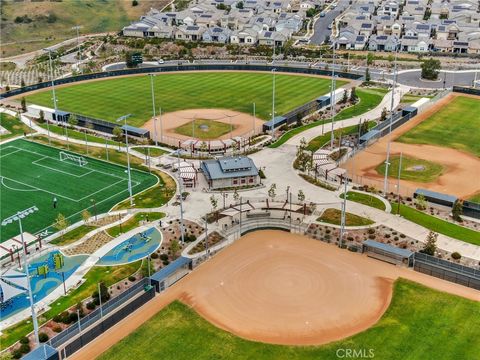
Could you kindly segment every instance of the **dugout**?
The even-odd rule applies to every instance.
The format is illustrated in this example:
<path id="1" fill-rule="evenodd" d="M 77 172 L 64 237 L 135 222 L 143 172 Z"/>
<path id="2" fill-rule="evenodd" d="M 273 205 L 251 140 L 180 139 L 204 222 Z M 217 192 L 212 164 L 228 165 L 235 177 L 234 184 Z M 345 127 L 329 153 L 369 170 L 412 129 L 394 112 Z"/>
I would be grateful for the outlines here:
<path id="1" fill-rule="evenodd" d="M 480 203 L 473 202 L 465 200 L 463 203 L 463 215 L 470 217 L 477 218 L 475 219 L 480 219 Z"/>
<path id="2" fill-rule="evenodd" d="M 445 206 L 452 207 L 457 199 L 455 196 L 436 192 L 425 189 L 420 189 L 419 187 L 414 193 L 414 198 L 416 198 L 420 195 L 423 195 L 427 201 L 433 203 Z"/>
<path id="3" fill-rule="evenodd" d="M 188 271 L 192 269 L 192 259 L 188 258 L 182 256 L 171 263 L 154 274 L 150 277 L 151 285 L 154 286 L 156 291 L 160 293 L 188 274 Z"/>
<path id="4" fill-rule="evenodd" d="M 398 248 L 394 246 L 387 244 L 382 243 L 371 240 L 367 240 L 363 242 L 363 252 L 367 254 L 367 256 L 374 258 L 397 265 L 403 265 L 410 266 L 413 261 L 414 253 L 410 250 Z"/>
<path id="5" fill-rule="evenodd" d="M 58 351 L 54 348 L 46 344 L 41 344 L 41 345 L 33 350 L 29 353 L 22 357 L 22 359 L 27 360 L 60 360 L 59 356 Z"/>
<path id="6" fill-rule="evenodd" d="M 142 138 L 148 138 L 150 137 L 150 133 L 149 130 L 141 128 L 134 127 L 129 125 L 124 125 L 120 128 L 122 129 L 124 133 L 128 133 L 129 136 L 132 136 Z"/>
<path id="7" fill-rule="evenodd" d="M 263 131 L 266 132 L 271 130 L 272 128 L 272 123 L 273 125 L 274 130 L 275 129 L 285 124 L 287 124 L 287 118 L 283 116 L 276 116 L 274 119 L 264 123 L 263 126 Z"/>
<path id="8" fill-rule="evenodd" d="M 409 115 L 410 117 L 411 118 L 417 115 L 418 112 L 418 108 L 413 106 L 409 106 L 402 109 L 402 117 Z"/>
<path id="9" fill-rule="evenodd" d="M 318 103 L 318 108 L 320 109 L 329 105 L 330 105 L 330 96 L 321 96 L 316 99 L 317 105 Z"/>

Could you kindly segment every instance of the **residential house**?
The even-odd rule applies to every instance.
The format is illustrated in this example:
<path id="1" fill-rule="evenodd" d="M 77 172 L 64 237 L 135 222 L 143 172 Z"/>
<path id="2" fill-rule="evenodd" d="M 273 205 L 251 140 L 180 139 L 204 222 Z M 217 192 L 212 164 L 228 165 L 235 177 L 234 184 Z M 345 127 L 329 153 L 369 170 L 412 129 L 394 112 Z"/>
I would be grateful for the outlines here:
<path id="1" fill-rule="evenodd" d="M 420 39 L 417 37 L 404 36 L 401 40 L 401 50 L 407 52 L 425 52 L 429 51 L 430 44 L 430 40 L 428 39 Z"/>
<path id="2" fill-rule="evenodd" d="M 258 41 L 259 45 L 263 45 L 280 47 L 284 45 L 287 41 L 288 37 L 285 33 L 276 31 L 268 31 L 262 30 L 258 35 Z"/>
<path id="3" fill-rule="evenodd" d="M 372 35 L 369 40 L 368 49 L 371 51 L 384 51 L 393 52 L 399 49 L 400 42 L 397 37 L 390 35 Z"/>
<path id="4" fill-rule="evenodd" d="M 252 29 L 246 29 L 233 31 L 230 38 L 230 42 L 234 44 L 247 45 L 254 45 L 257 43 L 258 39 L 258 32 Z"/>
<path id="5" fill-rule="evenodd" d="M 198 41 L 202 40 L 202 36 L 204 32 L 205 32 L 207 28 L 203 26 L 196 26 L 180 25 L 182 26 L 178 26 L 175 32 L 175 39 L 179 40 L 190 41 Z"/>
<path id="6" fill-rule="evenodd" d="M 232 31 L 227 28 L 215 27 L 209 27 L 202 35 L 202 40 L 205 42 L 224 43 L 224 44 L 229 42 Z"/>

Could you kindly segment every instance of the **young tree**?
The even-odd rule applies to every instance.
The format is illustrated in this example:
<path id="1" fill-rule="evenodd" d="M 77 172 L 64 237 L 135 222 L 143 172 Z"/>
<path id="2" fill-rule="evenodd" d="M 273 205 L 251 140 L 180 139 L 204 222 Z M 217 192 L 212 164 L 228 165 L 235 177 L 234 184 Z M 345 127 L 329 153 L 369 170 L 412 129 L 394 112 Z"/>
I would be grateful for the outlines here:
<path id="1" fill-rule="evenodd" d="M 238 201 L 240 197 L 239 193 L 238 193 L 237 189 L 235 189 L 233 194 L 233 198 L 235 202 L 239 202 Z"/>
<path id="2" fill-rule="evenodd" d="M 120 127 L 116 126 L 113 129 L 113 134 L 116 141 L 121 142 L 123 141 L 123 131 Z"/>
<path id="3" fill-rule="evenodd" d="M 138 6 L 139 2 L 138 4 L 138 0 L 133 0 L 132 3 L 132 7 Z"/>
<path id="4" fill-rule="evenodd" d="M 242 9 L 244 8 L 244 4 L 243 1 L 239 1 L 236 5 L 237 10 L 238 9 Z"/>
<path id="5" fill-rule="evenodd" d="M 366 62 L 367 60 L 367 66 L 369 66 L 373 64 L 374 62 L 375 57 L 373 53 L 368 53 L 367 56 Z"/>
<path id="6" fill-rule="evenodd" d="M 341 102 L 342 103 L 344 104 L 347 103 L 348 99 L 348 91 L 345 89 L 343 93 L 343 96 Z"/>
<path id="7" fill-rule="evenodd" d="M 302 116 L 299 112 L 296 116 L 296 124 L 298 127 L 302 126 Z"/>
<path id="8" fill-rule="evenodd" d="M 206 142 L 205 141 L 201 141 L 203 142 L 201 143 L 199 148 L 200 152 L 205 153 L 208 151 L 208 146 Z"/>
<path id="9" fill-rule="evenodd" d="M 420 194 L 416 197 L 416 204 L 415 204 L 417 209 L 420 210 L 425 210 L 427 206 L 427 202 L 424 195 Z"/>
<path id="10" fill-rule="evenodd" d="M 365 71 L 365 82 L 368 83 L 372 80 L 371 79 L 369 68 L 367 67 Z"/>
<path id="11" fill-rule="evenodd" d="M 423 249 L 421 252 L 432 256 L 434 255 L 437 247 L 436 248 L 436 243 L 438 236 L 438 234 L 432 231 L 430 231 L 427 237 L 425 245 Z"/>
<path id="12" fill-rule="evenodd" d="M 26 112 L 27 110 L 26 100 L 25 97 L 22 97 L 21 102 L 21 107 L 23 112 Z"/>
<path id="13" fill-rule="evenodd" d="M 440 61 L 436 59 L 431 58 L 424 61 L 421 66 L 421 77 L 428 80 L 437 80 L 438 78 L 439 70 L 441 69 L 441 65 Z"/>
<path id="14" fill-rule="evenodd" d="M 21 85 L 20 85 L 22 88 L 25 87 L 25 82 L 23 78 L 21 80 Z"/>
<path id="15" fill-rule="evenodd" d="M 462 222 L 463 220 L 461 216 L 463 213 L 463 201 L 457 199 L 454 203 L 453 207 L 452 208 L 452 216 L 455 221 Z"/>
<path id="16" fill-rule="evenodd" d="M 299 190 L 298 191 L 297 197 L 298 201 L 299 201 L 303 203 L 305 199 L 305 195 L 303 191 L 301 189 Z"/>
<path id="17" fill-rule="evenodd" d="M 272 200 L 273 201 L 276 195 L 276 185 L 274 182 L 269 189 L 268 191 L 268 195 Z"/>
<path id="18" fill-rule="evenodd" d="M 92 297 L 95 304 L 99 306 L 100 302 L 99 299 L 101 299 L 102 305 L 107 301 L 110 299 L 110 294 L 107 287 L 104 282 L 100 282 L 98 287 L 100 291 L 100 295 L 98 289 L 97 289 L 92 293 Z"/>
<path id="19" fill-rule="evenodd" d="M 62 233 L 62 240 L 64 235 L 64 230 L 70 225 L 69 221 L 67 220 L 63 214 L 59 213 L 56 218 L 55 222 L 52 225 L 53 227 Z"/>
<path id="20" fill-rule="evenodd" d="M 45 122 L 45 118 L 44 111 L 42 110 L 40 110 L 39 115 L 39 120 L 41 123 Z"/>
<path id="21" fill-rule="evenodd" d="M 170 246 L 170 250 L 174 259 L 176 258 L 180 249 L 180 244 L 178 240 L 177 239 L 173 239 L 171 242 Z"/>
<path id="22" fill-rule="evenodd" d="M 86 209 L 84 210 L 83 210 L 81 214 L 82 218 L 82 219 L 84 222 L 84 224 L 87 224 L 88 221 L 91 217 L 91 213 Z"/>
<path id="23" fill-rule="evenodd" d="M 352 87 L 350 94 L 350 102 L 354 103 L 356 102 L 358 98 L 356 92 L 356 88 L 354 87 Z"/>
<path id="24" fill-rule="evenodd" d="M 216 197 L 212 194 L 210 198 L 210 202 L 212 207 L 212 211 L 215 215 L 215 218 L 217 222 L 218 220 L 216 210 L 218 206 L 218 201 Z"/>
<path id="25" fill-rule="evenodd" d="M 382 110 L 381 117 L 380 116 L 380 121 L 382 121 L 382 122 L 386 120 L 387 116 L 387 110 L 385 106 Z"/>

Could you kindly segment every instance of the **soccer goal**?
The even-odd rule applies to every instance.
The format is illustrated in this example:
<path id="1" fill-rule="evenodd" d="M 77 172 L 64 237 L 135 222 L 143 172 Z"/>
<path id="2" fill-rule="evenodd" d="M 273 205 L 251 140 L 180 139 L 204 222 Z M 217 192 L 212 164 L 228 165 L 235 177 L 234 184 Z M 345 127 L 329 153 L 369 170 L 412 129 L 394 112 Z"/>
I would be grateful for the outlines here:
<path id="1" fill-rule="evenodd" d="M 88 163 L 84 157 L 64 152 L 61 152 L 59 153 L 60 157 L 60 161 L 71 161 L 80 166 L 84 166 Z"/>

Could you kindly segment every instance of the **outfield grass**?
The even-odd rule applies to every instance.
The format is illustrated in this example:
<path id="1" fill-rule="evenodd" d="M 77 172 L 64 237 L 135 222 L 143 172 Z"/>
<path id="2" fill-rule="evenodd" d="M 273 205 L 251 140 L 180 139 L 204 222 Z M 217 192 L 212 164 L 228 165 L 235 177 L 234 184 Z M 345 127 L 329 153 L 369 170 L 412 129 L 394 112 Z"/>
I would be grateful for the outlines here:
<path id="1" fill-rule="evenodd" d="M 443 220 L 420 211 L 408 206 L 401 204 L 400 207 L 400 215 L 406 219 L 433 231 L 471 244 L 480 245 L 480 232 Z M 398 203 L 392 203 L 392 213 L 397 214 L 398 212 Z"/>
<path id="2" fill-rule="evenodd" d="M 307 150 L 315 152 L 331 140 L 331 130 L 329 132 L 314 138 L 307 144 Z M 342 133 L 342 136 L 347 135 L 358 133 L 358 125 L 353 125 L 351 126 L 334 130 L 334 136 L 337 140 Z M 376 125 L 375 121 L 368 121 L 368 128 L 370 129 Z"/>
<path id="3" fill-rule="evenodd" d="M 403 95 L 401 99 L 400 103 L 406 104 L 410 104 L 414 103 L 419 100 L 423 98 L 427 98 L 430 99 L 434 96 L 424 95 L 414 95 L 410 94 L 406 93 L 408 94 Z"/>
<path id="4" fill-rule="evenodd" d="M 415 144 L 429 144 L 452 148 L 463 151 L 469 152 L 480 157 L 480 134 L 479 130 L 480 126 L 480 98 L 477 99 L 463 96 L 458 96 L 427 119 L 395 140 L 401 142 Z"/>
<path id="5" fill-rule="evenodd" d="M 224 108 L 251 114 L 253 110 L 253 103 L 256 103 L 256 116 L 262 119 L 271 119 L 271 109 L 272 75 L 268 73 L 228 72 L 188 72 L 190 73 L 163 74 L 155 77 L 155 103 L 162 108 L 163 113 L 186 109 L 203 108 Z M 148 75 L 103 80 L 78 84 L 57 89 L 57 94 L 62 110 L 69 111 L 91 116 L 113 122 L 120 116 L 126 114 L 134 114 L 128 120 L 129 125 L 140 126 L 152 117 L 150 80 Z M 276 79 L 276 111 L 279 115 L 320 96 L 328 92 L 330 81 L 325 78 L 277 74 Z M 51 94 L 50 89 L 27 96 L 27 102 L 51 107 Z M 339 88 L 347 81 L 337 81 Z"/>
<path id="6" fill-rule="evenodd" d="M 24 133 L 31 133 L 31 129 L 20 121 L 19 119 L 13 116 L 4 113 L 0 113 L 0 125 L 11 133 L 0 135 L 0 140 L 4 140 L 15 137 L 19 136 L 23 136 Z"/>
<path id="7" fill-rule="evenodd" d="M 99 282 L 103 281 L 108 287 L 133 274 L 140 269 L 142 260 L 136 262 L 119 266 L 105 266 L 93 267 L 85 276 L 85 281 L 78 287 L 68 293 L 67 296 L 62 296 L 54 302 L 50 304 L 50 309 L 38 317 L 39 323 L 42 324 L 51 319 L 56 315 L 62 312 L 81 301 L 89 297 L 97 288 Z M 2 331 L 0 338 L 1 349 L 8 347 L 16 342 L 22 337 L 33 331 L 33 326 L 30 317 Z"/>
<path id="8" fill-rule="evenodd" d="M 361 115 L 366 112 L 378 106 L 387 92 L 389 90 L 377 88 L 371 89 L 364 89 L 360 88 L 356 89 L 356 93 L 360 100 L 358 104 L 347 108 L 337 114 L 334 121 L 338 121 Z M 319 126 L 323 123 L 331 123 L 331 119 L 321 120 L 289 130 L 284 134 L 274 143 L 268 147 L 275 148 L 283 144 L 291 138 L 306 130 Z"/>
<path id="9" fill-rule="evenodd" d="M 33 234 L 47 229 L 50 233 L 57 231 L 51 227 L 59 213 L 63 214 L 72 223 L 80 220 L 82 210 L 89 209 L 92 213 L 92 199 L 96 201 L 97 212 L 102 213 L 107 211 L 114 205 L 128 196 L 127 186 L 128 182 L 125 167 L 87 157 L 88 164 L 83 167 L 71 162 L 59 160 L 59 149 L 20 139 L 1 146 L 1 160 L 2 186 L 0 192 L 2 203 L 0 210 L 0 215 L 2 219 L 35 205 L 40 210 L 23 219 L 23 229 Z M 157 183 L 157 177 L 149 173 L 132 170 L 132 191 L 137 193 Z M 14 222 L 2 228 L 0 240 L 4 241 L 18 234 L 18 224 Z M 53 208 L 53 201 L 55 197 L 58 202 L 57 208 Z"/>
<path id="10" fill-rule="evenodd" d="M 434 181 L 442 174 L 444 167 L 440 164 L 422 159 L 412 157 L 404 156 L 403 155 L 400 176 L 401 180 L 407 180 L 426 183 Z M 390 165 L 388 171 L 388 176 L 397 179 L 399 170 L 400 160 L 400 156 L 390 156 Z M 384 175 L 386 166 L 384 162 L 375 167 L 378 174 Z M 414 166 L 420 166 L 424 169 L 415 170 Z"/>
<path id="11" fill-rule="evenodd" d="M 337 225 L 341 225 L 341 211 L 337 209 L 327 208 L 317 220 L 318 221 L 331 224 Z M 372 220 L 350 213 L 346 212 L 345 221 L 345 226 L 363 226 L 370 225 L 374 223 Z"/>
<path id="12" fill-rule="evenodd" d="M 477 339 L 480 326 L 480 316 L 471 316 L 480 312 L 480 303 L 431 289 L 403 279 L 395 281 L 393 297 L 389 307 L 380 320 L 369 329 L 347 339 L 321 346 L 282 346 L 244 340 L 214 326 L 201 317 L 189 307 L 177 301 L 171 304 L 155 315 L 139 328 L 100 356 L 99 360 L 159 359 L 172 360 L 189 360 L 193 358 L 200 360 L 209 360 L 213 359 L 234 360 L 270 360 L 339 359 L 337 349 L 354 349 L 358 351 L 373 349 L 374 359 L 391 360 L 457 359 L 470 360 L 477 359 L 480 352 L 480 343 Z"/>
<path id="13" fill-rule="evenodd" d="M 356 202 L 365 205 L 376 208 L 383 211 L 387 208 L 386 207 L 383 201 L 374 196 L 354 191 L 348 191 L 347 194 L 347 199 L 350 201 Z M 339 195 L 342 199 L 344 198 L 344 194 Z"/>
<path id="14" fill-rule="evenodd" d="M 225 123 L 211 120 L 203 119 L 197 119 L 187 123 L 174 129 L 174 132 L 183 135 L 196 138 L 196 139 L 205 140 L 217 139 L 217 138 L 234 130 L 235 126 L 230 127 L 230 125 Z M 208 130 L 203 130 L 202 128 L 203 126 L 208 127 Z"/>
<path id="15" fill-rule="evenodd" d="M 468 199 L 468 200 L 473 202 L 480 203 L 480 193 L 478 193 L 476 194 Z"/>

